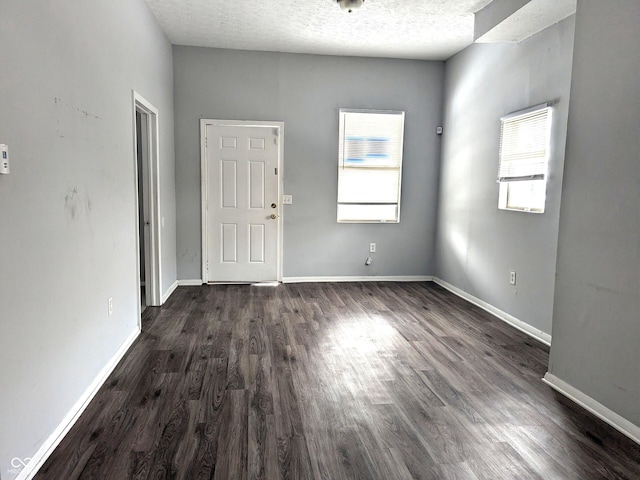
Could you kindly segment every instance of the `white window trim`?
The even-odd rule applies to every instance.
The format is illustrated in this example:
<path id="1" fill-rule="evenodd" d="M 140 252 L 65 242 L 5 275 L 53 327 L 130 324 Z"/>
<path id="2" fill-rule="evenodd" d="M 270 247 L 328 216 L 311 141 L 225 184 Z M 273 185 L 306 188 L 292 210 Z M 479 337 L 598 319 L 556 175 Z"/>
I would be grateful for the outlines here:
<path id="1" fill-rule="evenodd" d="M 343 154 L 344 131 L 343 116 L 344 113 L 386 114 L 391 115 L 400 115 L 402 119 L 402 135 L 399 146 L 400 152 L 400 160 L 398 170 L 398 189 L 397 202 L 392 204 L 396 207 L 397 216 L 395 220 L 383 220 L 343 219 L 337 218 L 337 223 L 373 223 L 371 224 L 390 223 L 395 224 L 400 222 L 401 191 L 402 181 L 402 166 L 404 158 L 404 129 L 405 111 L 389 110 L 363 109 L 340 108 L 339 113 L 339 155 L 338 170 L 345 168 Z M 338 201 L 336 206 L 345 205 L 349 205 L 346 203 L 342 203 Z M 338 196 L 339 194 L 339 185 L 340 179 L 338 173 Z M 391 205 L 384 203 L 374 203 L 377 205 Z M 365 167 L 375 171 L 376 167 Z M 368 203 L 359 203 L 356 205 L 365 205 Z M 358 168 L 356 167 L 345 167 L 348 168 Z"/>
<path id="2" fill-rule="evenodd" d="M 499 190 L 498 209 L 504 210 L 528 213 L 534 213 L 541 214 L 545 212 L 546 206 L 546 190 L 551 152 L 551 142 L 553 123 L 553 102 L 548 102 L 514 112 L 501 118 L 498 176 Z M 523 117 L 542 110 L 547 110 L 548 120 L 547 120 L 546 143 L 544 165 L 545 163 L 544 172 L 540 175 L 508 178 L 501 176 L 503 129 L 505 122 L 517 120 L 518 118 Z M 522 181 L 537 181 L 544 182 L 545 190 L 545 196 L 544 203 L 541 209 L 533 209 L 529 207 L 517 207 L 509 206 L 509 189 L 510 185 Z"/>
<path id="3" fill-rule="evenodd" d="M 532 209 L 528 207 L 515 207 L 509 206 L 508 200 L 509 190 L 510 185 L 518 182 L 499 182 L 499 209 L 504 210 L 517 212 L 537 214 L 541 214 L 545 213 L 546 205 L 546 191 L 545 194 L 545 206 L 541 209 Z M 545 183 L 545 191 L 546 189 L 546 179 L 542 180 L 537 180 Z"/>

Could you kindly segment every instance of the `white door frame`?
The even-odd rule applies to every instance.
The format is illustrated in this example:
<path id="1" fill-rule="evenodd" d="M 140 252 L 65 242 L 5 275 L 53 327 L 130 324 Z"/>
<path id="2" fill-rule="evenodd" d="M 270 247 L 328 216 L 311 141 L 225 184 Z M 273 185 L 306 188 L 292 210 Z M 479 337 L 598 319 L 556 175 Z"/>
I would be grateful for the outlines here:
<path id="1" fill-rule="evenodd" d="M 149 152 L 147 156 L 148 182 L 145 186 L 149 204 L 149 219 L 149 271 L 145 273 L 145 289 L 149 289 L 151 295 L 146 295 L 150 300 L 150 306 L 158 306 L 162 304 L 161 287 L 161 237 L 159 228 L 160 224 L 159 152 L 158 109 L 138 93 L 132 90 L 132 118 L 134 161 L 135 206 L 136 230 L 136 252 L 137 292 L 139 315 L 139 323 L 141 318 L 140 301 L 141 288 L 140 281 L 140 251 L 139 210 L 137 190 L 138 190 L 136 111 L 147 115 L 147 143 Z"/>
<path id="2" fill-rule="evenodd" d="M 202 267 L 202 280 L 205 284 L 209 282 L 207 264 L 208 256 L 207 252 L 208 228 L 207 220 L 208 190 L 208 175 L 206 133 L 207 126 L 240 126 L 247 127 L 254 126 L 279 128 L 278 142 L 278 159 L 277 163 L 278 175 L 277 183 L 278 187 L 277 199 L 278 204 L 277 213 L 277 246 L 276 250 L 277 281 L 282 282 L 283 242 L 283 212 L 282 203 L 283 181 L 284 132 L 284 122 L 274 121 L 250 121 L 207 119 L 201 119 L 200 123 L 201 127 L 201 220 L 202 242 L 201 247 Z"/>

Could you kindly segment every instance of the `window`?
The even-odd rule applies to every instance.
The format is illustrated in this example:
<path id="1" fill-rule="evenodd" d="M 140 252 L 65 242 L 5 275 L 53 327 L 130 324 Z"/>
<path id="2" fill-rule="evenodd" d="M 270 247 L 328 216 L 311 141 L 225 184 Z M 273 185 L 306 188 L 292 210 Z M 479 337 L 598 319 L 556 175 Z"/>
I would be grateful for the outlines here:
<path id="1" fill-rule="evenodd" d="M 552 110 L 549 103 L 511 114 L 501 119 L 501 127 L 498 181 L 500 185 L 499 200 L 499 208 L 503 209 L 539 213 L 543 213 L 545 209 L 546 191 L 546 183 L 549 157 Z"/>
<path id="2" fill-rule="evenodd" d="M 355 110 L 341 109 L 339 115 L 338 207 L 337 212 L 337 222 L 368 223 L 399 223 L 404 121 L 404 112 Z"/>

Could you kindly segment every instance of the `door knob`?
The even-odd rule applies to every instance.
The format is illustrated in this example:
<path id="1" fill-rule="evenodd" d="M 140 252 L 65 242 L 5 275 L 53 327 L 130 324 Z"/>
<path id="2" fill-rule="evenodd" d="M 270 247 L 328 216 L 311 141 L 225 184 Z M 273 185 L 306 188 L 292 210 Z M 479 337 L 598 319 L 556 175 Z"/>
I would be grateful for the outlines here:
<path id="1" fill-rule="evenodd" d="M 276 214 L 271 214 L 270 217 L 271 219 L 275 219 L 277 218 Z"/>
<path id="2" fill-rule="evenodd" d="M 277 207 L 276 203 L 272 203 L 271 206 L 271 208 L 276 209 L 274 208 L 278 208 Z"/>

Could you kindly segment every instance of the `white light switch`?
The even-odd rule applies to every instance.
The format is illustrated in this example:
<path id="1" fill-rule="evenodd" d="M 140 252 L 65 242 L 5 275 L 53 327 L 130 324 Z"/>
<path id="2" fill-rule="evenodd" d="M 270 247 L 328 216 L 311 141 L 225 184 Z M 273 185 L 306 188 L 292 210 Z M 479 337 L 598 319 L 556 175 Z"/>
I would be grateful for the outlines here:
<path id="1" fill-rule="evenodd" d="M 8 146 L 4 144 L 0 144 L 0 174 L 10 174 L 9 159 Z"/>
<path id="2" fill-rule="evenodd" d="M 285 205 L 291 205 L 293 202 L 292 195 L 283 195 L 282 198 L 282 203 Z"/>

